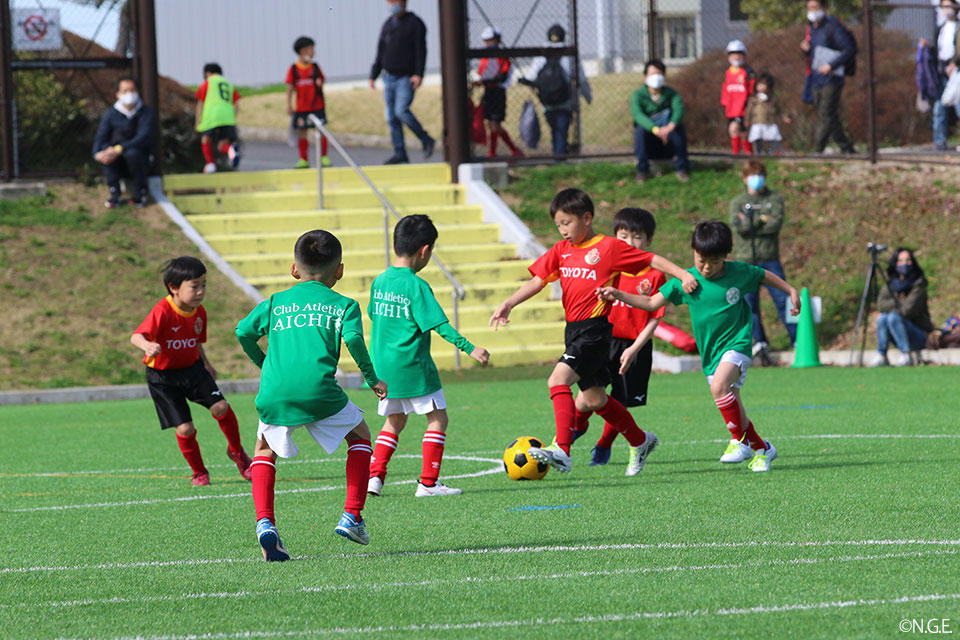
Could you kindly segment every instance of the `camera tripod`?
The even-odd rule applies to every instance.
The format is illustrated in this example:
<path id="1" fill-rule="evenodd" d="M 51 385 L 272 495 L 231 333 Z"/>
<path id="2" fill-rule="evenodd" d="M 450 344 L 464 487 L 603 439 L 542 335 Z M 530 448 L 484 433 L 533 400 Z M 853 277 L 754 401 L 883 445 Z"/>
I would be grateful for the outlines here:
<path id="1" fill-rule="evenodd" d="M 882 281 L 884 286 L 889 286 L 889 280 L 883 268 L 878 262 L 878 255 L 887 249 L 887 245 L 871 243 L 866 244 L 871 257 L 871 263 L 868 270 L 858 312 L 851 345 L 850 363 L 853 367 L 856 354 L 856 347 L 858 332 L 863 328 L 859 357 L 856 362 L 857 366 L 863 366 L 863 359 L 868 330 L 867 326 L 863 322 L 868 315 L 871 302 L 876 299 L 880 282 Z"/>

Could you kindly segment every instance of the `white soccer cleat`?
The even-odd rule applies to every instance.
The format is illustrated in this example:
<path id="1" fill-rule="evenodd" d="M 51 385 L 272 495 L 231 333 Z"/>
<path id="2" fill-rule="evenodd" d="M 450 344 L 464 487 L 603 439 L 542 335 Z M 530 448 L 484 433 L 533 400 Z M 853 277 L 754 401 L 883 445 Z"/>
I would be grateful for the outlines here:
<path id="1" fill-rule="evenodd" d="M 369 479 L 368 483 L 368 487 L 367 491 L 369 495 L 380 496 L 382 491 L 383 484 L 383 480 L 378 476 L 374 476 Z"/>
<path id="2" fill-rule="evenodd" d="M 655 433 L 649 432 L 645 432 L 646 436 L 644 443 L 636 447 L 630 447 L 630 458 L 625 473 L 626 476 L 634 476 L 643 470 L 647 458 L 654 450 L 658 444 L 658 439 Z"/>
<path id="3" fill-rule="evenodd" d="M 777 457 L 778 453 L 775 447 L 768 441 L 764 441 L 766 445 L 766 449 L 762 451 L 756 451 L 748 466 L 754 472 L 764 472 L 769 471 L 771 462 Z"/>
<path id="4" fill-rule="evenodd" d="M 203 169 L 203 173 L 207 174 L 211 174 L 216 172 L 217 168 L 215 163 L 206 163 Z"/>
<path id="5" fill-rule="evenodd" d="M 530 447 L 527 452 L 528 456 L 539 462 L 548 464 L 559 472 L 564 473 L 570 472 L 572 468 L 572 462 L 570 456 L 563 451 L 559 446 L 552 445 L 546 448 Z"/>
<path id="6" fill-rule="evenodd" d="M 438 481 L 432 486 L 427 486 L 418 482 L 417 488 L 415 493 L 415 497 L 428 497 L 439 496 L 458 495 L 462 493 L 461 489 L 449 487 Z"/>
<path id="7" fill-rule="evenodd" d="M 750 446 L 736 439 L 731 439 L 726 449 L 720 459 L 720 463 L 740 463 L 753 457 L 753 451 Z"/>

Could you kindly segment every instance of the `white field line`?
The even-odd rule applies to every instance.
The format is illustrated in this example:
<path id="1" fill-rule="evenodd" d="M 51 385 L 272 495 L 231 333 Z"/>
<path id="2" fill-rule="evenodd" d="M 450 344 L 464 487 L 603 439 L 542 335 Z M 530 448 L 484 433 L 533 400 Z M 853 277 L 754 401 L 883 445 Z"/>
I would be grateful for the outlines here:
<path id="1" fill-rule="evenodd" d="M 322 556 L 294 556 L 293 560 L 332 560 L 366 558 L 416 557 L 458 555 L 494 555 L 548 553 L 565 551 L 580 552 L 637 550 L 642 551 L 672 550 L 770 548 L 867 547 L 913 546 L 940 547 L 960 547 L 960 540 L 893 539 L 879 540 L 861 540 L 815 541 L 773 541 L 650 543 L 626 543 L 606 545 L 565 545 L 459 549 L 448 549 L 420 551 L 400 551 L 373 553 L 330 554 Z M 92 565 L 15 567 L 0 568 L 0 575 L 14 573 L 53 572 L 187 566 L 263 562 L 259 557 L 161 561 L 140 561 L 124 563 L 104 563 Z"/>
<path id="2" fill-rule="evenodd" d="M 684 618 L 705 618 L 723 616 L 817 610 L 846 609 L 854 607 L 869 607 L 943 601 L 960 600 L 960 593 L 948 594 L 927 594 L 868 599 L 862 598 L 815 602 L 804 602 L 746 607 L 736 606 L 714 609 L 639 612 L 563 618 L 537 618 L 457 623 L 430 623 L 368 627 L 342 627 L 293 631 L 248 631 L 232 633 L 136 636 L 115 636 L 109 640 L 216 640 L 238 638 L 268 638 L 349 634 L 368 634 L 381 633 L 446 631 L 507 628 L 540 627 L 547 625 L 591 624 L 642 620 Z"/>
<path id="3" fill-rule="evenodd" d="M 233 498 L 249 498 L 252 494 L 248 491 L 241 493 L 185 496 L 178 497 L 129 501 L 46 506 L 10 509 L 7 511 L 23 513 L 27 512 L 58 511 L 76 509 L 134 506 Z M 455 475 L 444 475 L 444 479 L 458 479 L 484 476 L 502 472 L 502 460 L 496 459 L 450 455 L 445 459 L 480 461 L 495 464 L 497 466 L 482 471 Z M 275 490 L 275 495 L 325 492 L 346 489 L 344 484 L 315 487 L 279 490 Z M 386 482 L 385 485 L 402 485 L 416 483 L 416 479 Z M 421 457 L 412 455 L 408 457 Z"/>
<path id="4" fill-rule="evenodd" d="M 188 600 L 217 599 L 235 599 L 273 595 L 288 595 L 352 591 L 367 591 L 441 586 L 476 585 L 492 583 L 525 582 L 535 580 L 571 579 L 628 575 L 740 569 L 774 567 L 790 567 L 828 563 L 838 563 L 913 558 L 928 556 L 956 555 L 958 551 L 944 550 L 833 557 L 829 558 L 803 558 L 757 562 L 696 565 L 674 565 L 662 567 L 644 567 L 627 569 L 565 572 L 549 574 L 519 575 L 515 576 L 503 575 L 454 579 L 435 579 L 367 584 L 354 584 L 311 586 L 282 591 L 271 590 L 267 591 L 200 592 L 171 595 L 135 597 L 121 597 L 43 602 L 31 602 L 0 604 L 0 609 L 64 608 L 94 605 L 123 604 L 137 604 Z"/>

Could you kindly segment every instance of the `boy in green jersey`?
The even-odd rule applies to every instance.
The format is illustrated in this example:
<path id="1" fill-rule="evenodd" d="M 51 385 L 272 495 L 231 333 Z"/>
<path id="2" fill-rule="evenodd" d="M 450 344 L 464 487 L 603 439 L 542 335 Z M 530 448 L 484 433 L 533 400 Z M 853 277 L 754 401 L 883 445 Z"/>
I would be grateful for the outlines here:
<path id="1" fill-rule="evenodd" d="M 359 408 L 350 401 L 335 379 L 342 339 L 359 367 L 366 382 L 379 397 L 386 397 L 387 385 L 377 377 L 364 343 L 360 308 L 357 302 L 333 291 L 332 286 L 343 276 L 342 248 L 340 243 L 330 232 L 315 230 L 303 234 L 297 241 L 291 275 L 302 282 L 261 302 L 237 327 L 236 334 L 241 346 L 254 363 L 262 369 L 259 392 L 255 402 L 260 417 L 255 455 L 251 466 L 258 539 L 266 561 L 282 561 L 290 558 L 279 537 L 274 518 L 274 490 L 277 457 L 290 458 L 299 452 L 290 436 L 301 426 L 329 453 L 334 452 L 345 438 L 348 444 L 346 467 L 347 493 L 344 512 L 334 532 L 360 544 L 370 543 L 361 512 L 365 502 L 371 452 L 370 433 Z M 269 339 L 267 353 L 261 350 L 257 342 L 263 335 Z"/>
<path id="2" fill-rule="evenodd" d="M 380 398 L 378 413 L 387 419 L 377 439 L 371 462 L 367 492 L 377 497 L 381 494 L 388 463 L 398 444 L 398 436 L 405 426 L 409 414 L 427 415 L 427 427 L 422 442 L 422 469 L 415 497 L 428 497 L 460 494 L 462 490 L 446 486 L 438 481 L 448 422 L 445 399 L 436 366 L 430 354 L 431 331 L 435 331 L 446 340 L 482 364 L 487 364 L 490 355 L 486 349 L 472 345 L 452 327 L 427 282 L 417 275 L 429 262 L 439 232 L 427 215 L 409 215 L 400 220 L 394 229 L 394 248 L 396 255 L 393 265 L 372 282 L 368 313 L 372 321 L 371 338 L 374 362 L 389 386 L 390 394 Z"/>
<path id="3" fill-rule="evenodd" d="M 790 296 L 795 316 L 800 311 L 800 299 L 796 289 L 772 272 L 748 263 L 725 260 L 733 248 L 732 233 L 728 224 L 718 221 L 707 221 L 696 225 L 692 238 L 695 268 L 687 270 L 694 275 L 700 286 L 692 293 L 685 293 L 676 279 L 669 281 L 653 296 L 635 295 L 608 286 L 598 289 L 598 295 L 607 301 L 618 300 L 651 312 L 661 308 L 669 301 L 676 305 L 688 304 L 695 338 L 701 355 L 703 371 L 707 377 L 715 402 L 725 421 L 732 438 L 720 461 L 733 463 L 751 459 L 749 467 L 753 472 L 766 472 L 777 455 L 777 449 L 758 435 L 741 402 L 740 395 L 752 357 L 752 313 L 743 295 L 747 293 L 756 293 L 761 285 L 776 287 Z"/>
<path id="4" fill-rule="evenodd" d="M 220 65 L 216 63 L 207 63 L 203 68 L 204 81 L 196 91 L 196 129 L 201 135 L 201 147 L 205 162 L 203 173 L 215 173 L 217 168 L 214 155 L 213 142 L 217 141 L 220 152 L 227 156 L 231 166 L 236 169 L 240 161 L 236 123 L 237 103 L 241 97 L 233 86 L 223 77 Z"/>

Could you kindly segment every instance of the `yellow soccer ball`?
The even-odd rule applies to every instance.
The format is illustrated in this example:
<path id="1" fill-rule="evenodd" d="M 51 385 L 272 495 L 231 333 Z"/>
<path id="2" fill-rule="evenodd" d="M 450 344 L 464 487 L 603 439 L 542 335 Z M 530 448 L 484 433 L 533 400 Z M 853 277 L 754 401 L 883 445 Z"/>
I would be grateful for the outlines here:
<path id="1" fill-rule="evenodd" d="M 535 460 L 526 453 L 530 447 L 544 447 L 543 442 L 536 438 L 524 436 L 516 439 L 504 450 L 503 463 L 504 470 L 512 480 L 538 480 L 543 478 L 549 470 L 549 465 Z"/>

